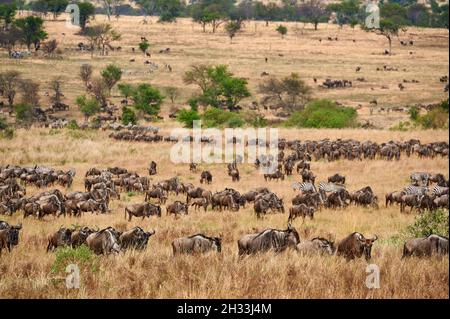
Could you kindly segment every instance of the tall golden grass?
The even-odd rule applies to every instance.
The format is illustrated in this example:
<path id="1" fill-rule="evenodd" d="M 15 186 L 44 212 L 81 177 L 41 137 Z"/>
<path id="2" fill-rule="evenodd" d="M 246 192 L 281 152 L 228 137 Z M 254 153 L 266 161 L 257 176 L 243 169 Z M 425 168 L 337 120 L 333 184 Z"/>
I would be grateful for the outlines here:
<path id="1" fill-rule="evenodd" d="M 47 217 L 42 222 L 31 218 L 23 219 L 21 214 L 1 218 L 10 223 L 23 223 L 19 245 L 9 254 L 4 252 L 0 258 L 0 297 L 5 298 L 438 298 L 449 298 L 449 258 L 401 259 L 402 242 L 400 234 L 414 221 L 414 214 L 402 214 L 396 206 L 385 208 L 382 202 L 386 192 L 399 189 L 406 185 L 412 171 L 442 172 L 448 177 L 449 164 L 446 158 L 424 159 L 413 157 L 391 162 L 381 160 L 363 161 L 312 162 L 312 169 L 320 181 L 337 172 L 346 175 L 349 190 L 355 190 L 369 184 L 380 198 L 380 209 L 353 207 L 343 210 L 322 210 L 317 213 L 314 220 L 295 220 L 294 224 L 303 240 L 321 236 L 338 240 L 356 230 L 368 236 L 376 234 L 381 238 L 374 244 L 371 263 L 378 265 L 381 271 L 380 289 L 369 289 L 365 286 L 367 262 L 362 259 L 349 262 L 342 258 L 331 256 L 301 256 L 293 251 L 277 254 L 270 253 L 238 259 L 236 243 L 240 236 L 269 228 L 286 228 L 287 214 L 271 214 L 261 220 L 256 219 L 251 205 L 237 212 L 190 211 L 189 215 L 176 219 L 172 216 L 159 218 L 124 220 L 124 208 L 128 203 L 143 202 L 143 196 L 123 193 L 120 201 L 115 200 L 110 205 L 111 213 L 104 215 L 85 214 L 80 218 L 62 217 L 58 219 Z M 172 165 L 169 158 L 170 143 L 153 144 L 130 142 L 118 142 L 107 138 L 108 132 L 32 129 L 18 131 L 13 140 L 0 140 L 0 164 L 45 165 L 63 169 L 76 168 L 77 175 L 71 188 L 63 191 L 82 190 L 84 173 L 91 167 L 121 166 L 145 176 L 147 166 L 152 159 L 158 163 L 158 175 L 152 177 L 152 182 L 178 175 L 182 181 L 199 184 L 199 174 L 189 172 L 188 165 Z M 97 256 L 94 266 L 81 266 L 81 286 L 79 290 L 66 289 L 64 272 L 51 272 L 56 258 L 55 253 L 46 253 L 47 237 L 62 225 L 69 226 L 74 224 L 103 227 L 112 226 L 122 231 L 138 225 L 146 229 L 155 229 L 156 233 L 150 240 L 147 250 L 143 252 L 128 251 L 115 256 Z M 393 132 L 374 130 L 281 130 L 280 135 L 288 138 L 311 139 L 352 137 L 359 140 L 371 139 L 380 142 L 392 139 L 403 140 L 417 137 L 423 142 L 442 140 L 448 141 L 448 131 Z M 297 175 L 280 182 L 266 182 L 251 164 L 240 165 L 241 183 L 232 183 L 223 164 L 200 166 L 212 170 L 213 184 L 204 186 L 216 192 L 228 186 L 244 192 L 258 186 L 266 186 L 284 198 L 288 208 L 294 193 L 289 186 L 300 179 Z M 223 236 L 223 251 L 219 254 L 173 257 L 170 243 L 175 238 L 197 233 Z M 42 191 L 29 186 L 28 195 Z M 171 195 L 168 204 L 178 197 Z M 178 199 L 185 200 L 181 194 Z"/>

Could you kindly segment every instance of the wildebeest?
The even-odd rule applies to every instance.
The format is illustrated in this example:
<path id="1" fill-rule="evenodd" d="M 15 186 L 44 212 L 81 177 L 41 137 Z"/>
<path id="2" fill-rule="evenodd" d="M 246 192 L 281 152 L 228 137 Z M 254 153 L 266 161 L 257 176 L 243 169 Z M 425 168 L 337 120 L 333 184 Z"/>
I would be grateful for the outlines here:
<path id="1" fill-rule="evenodd" d="M 147 247 L 148 241 L 151 236 L 155 234 L 155 231 L 146 232 L 140 227 L 136 226 L 136 227 L 122 233 L 119 238 L 120 247 L 121 251 L 126 249 L 131 248 L 139 250 L 143 250 Z"/>
<path id="2" fill-rule="evenodd" d="M 156 162 L 152 161 L 151 161 L 148 171 L 149 171 L 149 175 L 156 175 L 157 173 L 157 166 Z"/>
<path id="3" fill-rule="evenodd" d="M 95 199 L 89 199 L 85 201 L 81 201 L 76 204 L 77 209 L 80 214 L 84 212 L 91 212 L 92 214 L 96 211 L 98 215 L 99 210 L 102 214 L 106 213 L 107 209 L 106 208 L 106 204 L 102 202 L 94 200 Z"/>
<path id="4" fill-rule="evenodd" d="M 176 218 L 178 215 L 183 213 L 187 215 L 188 213 L 188 206 L 187 204 L 180 201 L 175 201 L 175 202 L 171 204 L 166 207 L 166 215 L 173 214 L 174 214 Z"/>
<path id="5" fill-rule="evenodd" d="M 207 211 L 208 201 L 204 198 L 195 198 L 191 204 L 191 206 L 194 206 L 195 210 L 196 210 L 202 206 L 205 212 Z"/>
<path id="6" fill-rule="evenodd" d="M 208 171 L 204 171 L 201 173 L 200 182 L 202 185 L 204 181 L 207 184 L 211 184 L 212 182 L 212 178 L 213 178 L 212 174 Z"/>
<path id="7" fill-rule="evenodd" d="M 154 205 L 150 203 L 135 203 L 137 204 L 133 204 L 126 206 L 125 211 L 125 220 L 127 217 L 127 213 L 128 215 L 128 221 L 131 221 L 132 217 L 142 217 L 142 221 L 145 217 L 156 216 L 161 217 L 161 207 L 157 205 Z"/>
<path id="8" fill-rule="evenodd" d="M 241 180 L 240 179 L 240 174 L 238 169 L 237 168 L 233 168 L 229 173 L 229 174 L 232 178 L 232 180 L 233 182 Z"/>
<path id="9" fill-rule="evenodd" d="M 238 241 L 239 256 L 253 254 L 261 252 L 266 252 L 270 250 L 274 250 L 276 252 L 280 252 L 290 247 L 295 248 L 300 242 L 300 237 L 296 229 L 289 224 L 287 230 L 268 229 L 256 234 L 250 234 L 242 236 Z"/>
<path id="10" fill-rule="evenodd" d="M 55 248 L 63 246 L 67 246 L 71 244 L 71 240 L 72 230 L 67 228 L 61 227 L 60 229 L 53 234 L 48 236 L 48 240 L 47 251 L 48 252 L 55 249 Z"/>
<path id="11" fill-rule="evenodd" d="M 284 180 L 285 176 L 280 170 L 275 171 L 277 172 L 272 173 L 264 174 L 264 178 L 267 182 L 267 180 L 271 181 L 272 179 L 276 179 L 278 181 L 279 179 Z"/>
<path id="12" fill-rule="evenodd" d="M 95 230 L 91 229 L 88 227 L 84 227 L 78 230 L 76 229 L 72 232 L 70 241 L 71 243 L 72 248 L 75 248 L 80 246 L 84 244 L 86 244 L 86 240 L 89 235 L 95 232 Z"/>
<path id="13" fill-rule="evenodd" d="M 345 184 L 345 176 L 340 175 L 340 174 L 337 173 L 329 177 L 328 178 L 328 182 L 331 183 Z"/>
<path id="14" fill-rule="evenodd" d="M 386 203 L 385 201 L 386 208 L 389 204 L 390 205 L 393 203 L 401 204 L 402 200 L 402 196 L 405 195 L 405 192 L 401 191 L 393 191 L 395 192 L 391 192 L 385 195 Z"/>
<path id="15" fill-rule="evenodd" d="M 7 228 L 0 229 L 0 256 L 3 249 L 8 249 L 8 252 L 11 252 L 12 248 L 17 245 L 18 245 L 19 237 L 19 233 L 22 228 L 22 225 L 20 224 L 16 226 L 11 226 L 5 223 L 2 227 L 6 227 Z M 2 222 L 0 222 L 0 225 L 2 225 Z"/>
<path id="16" fill-rule="evenodd" d="M 326 254 L 331 255 L 333 254 L 335 249 L 334 244 L 335 243 L 324 238 L 319 237 L 315 237 L 310 241 L 306 240 L 302 240 L 296 247 L 297 251 L 303 254 L 319 254 L 321 255 Z"/>
<path id="17" fill-rule="evenodd" d="M 89 248 L 96 254 L 105 254 L 107 255 L 111 253 L 116 253 L 120 252 L 120 247 L 118 243 L 118 239 L 119 235 L 113 228 L 109 227 L 107 228 L 91 234 L 86 238 L 86 243 Z"/>
<path id="18" fill-rule="evenodd" d="M 315 179 L 316 177 L 312 171 L 311 170 L 307 170 L 303 169 L 300 173 L 303 182 L 311 182 L 313 184 L 315 183 Z"/>
<path id="19" fill-rule="evenodd" d="M 371 251 L 373 243 L 379 238 L 375 235 L 373 238 L 369 239 L 365 238 L 362 234 L 357 232 L 353 232 L 353 233 L 349 235 L 340 241 L 337 245 L 336 254 L 339 256 L 344 256 L 347 260 L 347 261 L 364 256 L 367 261 L 371 259 Z"/>
<path id="20" fill-rule="evenodd" d="M 209 237 L 202 234 L 197 234 L 192 236 L 175 239 L 172 243 L 173 253 L 174 255 L 182 253 L 189 253 L 193 254 L 198 253 L 205 253 L 211 251 L 221 252 L 221 243 L 222 239 L 219 237 Z"/>
<path id="21" fill-rule="evenodd" d="M 151 190 L 146 191 L 145 197 L 145 201 L 147 201 L 151 198 L 157 198 L 159 202 L 159 204 L 165 204 L 167 197 L 163 189 L 159 187 L 156 187 Z"/>
<path id="22" fill-rule="evenodd" d="M 308 207 L 308 206 L 304 204 L 299 204 L 301 205 L 296 205 L 292 206 L 289 210 L 289 217 L 288 222 L 292 222 L 296 217 L 301 216 L 304 220 L 306 216 L 309 216 L 311 220 L 312 219 L 314 218 L 314 214 L 315 210 L 314 207 Z"/>
<path id="23" fill-rule="evenodd" d="M 413 256 L 422 257 L 429 257 L 433 255 L 447 255 L 448 253 L 449 243 L 448 238 L 433 234 L 426 237 L 410 239 L 404 245 L 402 258 L 407 257 Z"/>

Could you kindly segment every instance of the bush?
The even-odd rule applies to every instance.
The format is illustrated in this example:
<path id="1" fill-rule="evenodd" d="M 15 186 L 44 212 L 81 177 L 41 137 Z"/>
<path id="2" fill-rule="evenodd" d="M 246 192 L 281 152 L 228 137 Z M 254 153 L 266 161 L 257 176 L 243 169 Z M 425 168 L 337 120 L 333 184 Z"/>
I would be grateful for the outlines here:
<path id="1" fill-rule="evenodd" d="M 402 121 L 397 124 L 391 127 L 390 128 L 391 131 L 407 131 L 412 127 L 410 122 L 409 121 L 405 121 L 405 122 Z"/>
<path id="2" fill-rule="evenodd" d="M 52 273 L 57 273 L 64 272 L 66 267 L 70 264 L 75 264 L 79 267 L 89 267 L 93 271 L 97 271 L 98 267 L 96 262 L 97 258 L 91 250 L 85 245 L 81 245 L 81 246 L 75 249 L 68 247 L 62 247 L 57 249 L 55 254 L 56 256 L 55 262 L 53 264 L 51 270 Z"/>
<path id="3" fill-rule="evenodd" d="M 243 119 L 236 113 L 216 108 L 209 108 L 203 113 L 202 118 L 203 122 L 203 126 L 208 127 L 229 127 L 233 128 L 240 127 L 244 126 L 245 123 Z"/>
<path id="4" fill-rule="evenodd" d="M 408 112 L 410 116 L 410 119 L 414 121 L 417 121 L 419 117 L 420 113 L 420 109 L 418 107 L 414 106 L 410 108 Z"/>
<path id="5" fill-rule="evenodd" d="M 335 101 L 325 100 L 315 100 L 307 104 L 304 110 L 295 112 L 291 116 L 285 123 L 285 126 L 290 127 L 322 128 L 337 128 L 354 127 L 356 124 L 357 113 L 355 109 L 348 107 L 342 107 L 337 105 Z"/>
<path id="6" fill-rule="evenodd" d="M 137 123 L 137 117 L 134 111 L 130 108 L 124 106 L 122 109 L 122 115 L 121 119 L 123 124 L 126 125 L 130 124 L 130 123 L 134 125 Z"/>
<path id="7" fill-rule="evenodd" d="M 73 119 L 68 123 L 67 128 L 73 130 L 79 129 L 79 127 L 76 121 L 76 120 Z"/>
<path id="8" fill-rule="evenodd" d="M 177 115 L 177 121 L 181 123 L 182 123 L 185 128 L 192 128 L 193 126 L 193 121 L 198 120 L 200 120 L 200 116 L 196 110 L 189 110 L 183 109 L 179 111 Z"/>
<path id="9" fill-rule="evenodd" d="M 423 128 L 428 129 L 444 129 L 449 127 L 449 112 L 444 109 L 440 107 L 437 107 L 429 111 L 418 119 L 418 122 Z"/>
<path id="10" fill-rule="evenodd" d="M 0 117 L 0 131 L 4 130 L 8 128 L 8 125 L 5 118 L 4 117 Z"/>
<path id="11" fill-rule="evenodd" d="M 33 114 L 32 112 L 33 108 L 31 105 L 23 103 L 15 105 L 16 119 L 23 122 L 31 121 Z"/>
<path id="12" fill-rule="evenodd" d="M 4 117 L 0 117 L 0 138 L 11 139 L 14 137 L 14 132 L 13 128 L 9 126 Z"/>
<path id="13" fill-rule="evenodd" d="M 417 216 L 413 225 L 409 226 L 407 229 L 407 235 L 413 237 L 426 237 L 432 234 L 448 237 L 449 235 L 449 216 L 448 211 L 441 209 L 434 212 L 430 212 L 422 214 Z"/>
<path id="14" fill-rule="evenodd" d="M 245 122 L 249 124 L 250 126 L 255 127 L 265 127 L 269 124 L 268 123 L 264 116 L 254 111 L 248 110 L 246 110 L 241 112 L 241 114 Z"/>

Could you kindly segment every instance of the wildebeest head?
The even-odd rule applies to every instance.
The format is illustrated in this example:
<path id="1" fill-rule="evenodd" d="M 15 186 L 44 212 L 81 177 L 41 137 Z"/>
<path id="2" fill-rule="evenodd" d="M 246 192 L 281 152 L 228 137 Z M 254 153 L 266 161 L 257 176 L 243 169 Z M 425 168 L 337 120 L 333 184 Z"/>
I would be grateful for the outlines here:
<path id="1" fill-rule="evenodd" d="M 211 238 L 212 242 L 213 249 L 216 249 L 220 254 L 221 250 L 221 244 L 222 238 L 217 237 L 213 237 Z"/>
<path id="2" fill-rule="evenodd" d="M 295 247 L 299 242 L 300 244 L 300 237 L 296 229 L 289 223 L 288 226 L 287 230 L 285 232 L 289 235 L 285 238 L 286 242 L 285 242 L 287 246 L 291 246 Z"/>
<path id="3" fill-rule="evenodd" d="M 334 242 L 321 237 L 316 237 L 311 240 L 312 242 L 316 242 L 318 243 L 321 250 L 322 251 L 330 255 L 332 255 L 334 252 L 335 251 Z"/>
<path id="4" fill-rule="evenodd" d="M 360 248 L 364 254 L 364 256 L 367 261 L 371 259 L 371 251 L 373 243 L 378 239 L 378 236 L 376 234 L 373 238 L 369 239 L 365 238 L 362 234 L 358 233 L 355 234 L 355 235 L 361 246 L 360 247 Z"/>
<path id="5" fill-rule="evenodd" d="M 18 244 L 19 236 L 19 232 L 23 226 L 20 224 L 16 226 L 11 226 L 10 225 L 7 237 L 8 235 L 8 241 L 11 246 L 15 246 Z"/>

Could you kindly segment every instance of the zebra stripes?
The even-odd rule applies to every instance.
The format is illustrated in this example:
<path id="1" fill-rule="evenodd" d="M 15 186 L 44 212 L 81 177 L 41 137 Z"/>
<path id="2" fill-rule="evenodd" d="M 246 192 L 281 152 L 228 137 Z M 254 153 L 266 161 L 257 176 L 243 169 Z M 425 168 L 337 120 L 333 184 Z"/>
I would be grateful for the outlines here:
<path id="1" fill-rule="evenodd" d="M 324 182 L 326 181 L 321 181 L 318 186 L 319 191 L 322 192 L 335 192 L 339 191 L 343 189 L 345 190 L 345 186 L 332 183 Z"/>
<path id="2" fill-rule="evenodd" d="M 431 194 L 434 196 L 441 196 L 445 194 L 448 194 L 449 190 L 449 188 L 448 187 L 434 186 L 432 189 Z"/>
<path id="3" fill-rule="evenodd" d="M 431 174 L 424 172 L 415 172 L 410 175 L 410 179 L 412 183 L 418 185 L 418 184 L 424 182 L 427 186 L 431 177 Z"/>
<path id="4" fill-rule="evenodd" d="M 425 186 L 420 186 L 410 185 L 406 187 L 405 187 L 403 191 L 408 195 L 425 195 L 429 190 L 429 188 Z"/>
<path id="5" fill-rule="evenodd" d="M 310 192 L 316 192 L 316 188 L 315 185 L 309 182 L 305 182 L 299 183 L 301 182 L 296 182 L 292 184 L 292 188 L 295 190 L 299 190 L 303 192 L 303 193 Z"/>

